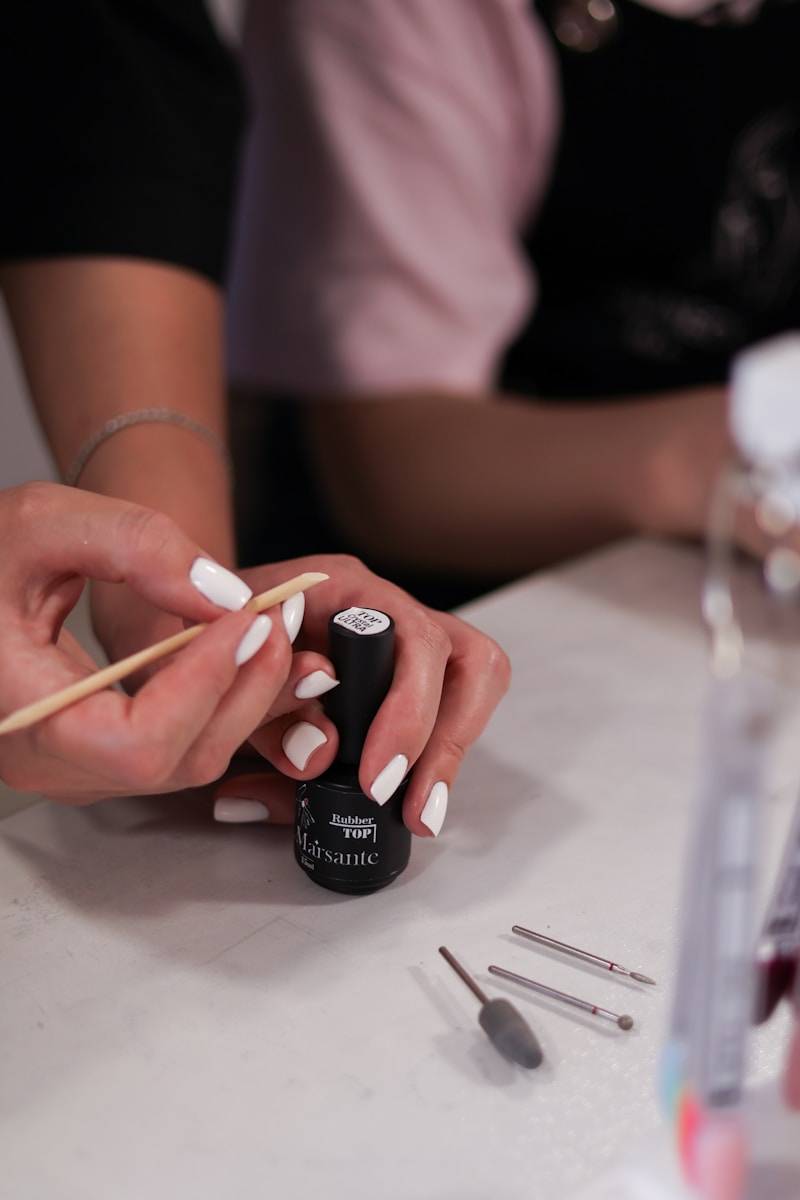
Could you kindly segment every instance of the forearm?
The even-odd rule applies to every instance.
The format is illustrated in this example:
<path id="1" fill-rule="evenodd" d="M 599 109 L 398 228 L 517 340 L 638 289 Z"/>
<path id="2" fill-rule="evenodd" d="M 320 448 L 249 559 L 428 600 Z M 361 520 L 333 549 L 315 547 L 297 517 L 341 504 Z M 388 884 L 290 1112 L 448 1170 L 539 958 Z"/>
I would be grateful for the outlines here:
<path id="1" fill-rule="evenodd" d="M 702 532 L 709 492 L 726 448 L 724 389 L 711 388 L 669 396 L 606 404 L 548 405 L 502 397 L 491 399 L 438 395 L 318 402 L 308 410 L 309 440 L 322 485 L 336 518 L 357 546 L 391 565 L 500 576 L 515 575 L 634 531 L 693 536 Z"/>
<path id="2" fill-rule="evenodd" d="M 183 269 L 140 260 L 74 257 L 7 266 L 0 276 L 37 411 L 60 471 L 65 472 L 84 443 L 109 417 L 160 406 L 187 414 L 224 440 L 220 302 L 217 289 L 203 278 Z M 210 557 L 231 566 L 234 548 L 228 468 L 208 441 L 182 428 L 161 422 L 126 427 L 99 445 L 86 463 L 78 483 L 82 489 L 139 503 L 168 514 Z M 92 613 L 96 634 L 111 658 L 118 658 L 170 632 L 172 620 L 126 588 L 98 582 L 92 589 Z"/>
<path id="3" fill-rule="evenodd" d="M 110 417 L 144 408 L 164 407 L 188 414 L 224 441 L 225 421 L 223 398 L 220 301 L 217 289 L 201 277 L 179 268 L 135 260 L 75 258 L 21 264 L 3 268 L 2 283 L 37 411 L 58 466 L 63 473 L 87 438 Z M 110 438 L 93 453 L 79 478 L 81 488 L 142 503 L 168 513 L 214 557 L 230 563 L 233 547 L 229 481 L 225 466 L 209 443 L 182 428 L 159 423 L 129 427 Z"/>

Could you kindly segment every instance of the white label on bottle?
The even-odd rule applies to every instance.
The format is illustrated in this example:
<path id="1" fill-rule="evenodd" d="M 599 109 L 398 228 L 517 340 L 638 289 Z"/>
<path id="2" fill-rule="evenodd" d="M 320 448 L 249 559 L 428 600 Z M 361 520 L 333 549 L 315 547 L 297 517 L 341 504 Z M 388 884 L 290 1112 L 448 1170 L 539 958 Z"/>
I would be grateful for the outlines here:
<path id="1" fill-rule="evenodd" d="M 333 623 L 340 625 L 359 634 L 368 635 L 382 632 L 390 626 L 390 618 L 385 614 L 379 611 L 370 609 L 353 607 L 338 613 L 333 619 Z"/>

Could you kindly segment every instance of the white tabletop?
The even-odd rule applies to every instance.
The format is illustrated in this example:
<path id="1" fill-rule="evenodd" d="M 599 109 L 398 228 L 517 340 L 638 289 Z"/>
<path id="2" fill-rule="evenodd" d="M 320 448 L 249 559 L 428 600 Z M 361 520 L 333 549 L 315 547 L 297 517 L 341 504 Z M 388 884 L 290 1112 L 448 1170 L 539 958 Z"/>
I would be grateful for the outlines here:
<path id="1" fill-rule="evenodd" d="M 506 646 L 515 669 L 512 690 L 460 773 L 441 838 L 414 844 L 409 870 L 384 892 L 351 899 L 318 889 L 295 865 L 289 829 L 220 825 L 182 799 L 128 799 L 77 810 L 41 803 L 0 822 L 0 1194 L 14 1200 L 155 1200 L 324 1196 L 338 1200 L 533 1200 L 579 1196 L 666 1200 L 682 1193 L 669 1183 L 673 1152 L 656 1100 L 655 1073 L 670 999 L 681 870 L 706 680 L 705 638 L 697 615 L 702 559 L 689 549 L 636 541 L 518 585 L 471 606 L 467 615 Z M 788 1013 L 783 1011 L 752 1037 L 755 1155 L 752 1200 L 795 1200 L 800 1191 L 800 1117 L 782 1114 L 776 1084 L 787 1042 Z M 547 1059 L 536 1072 L 514 1067 L 499 1057 L 477 1025 L 478 1003 L 436 952 L 444 942 L 492 995 L 511 998 L 536 1029 Z M 776 742 L 768 811 L 769 859 L 774 862 L 800 776 L 800 703 Z M 485 971 L 491 961 L 635 1017 L 629 1034 L 501 983 Z M 514 922 L 612 958 L 657 978 L 655 989 L 629 983 L 511 936 Z M 749 594 L 754 626 L 762 620 L 758 597 Z"/>

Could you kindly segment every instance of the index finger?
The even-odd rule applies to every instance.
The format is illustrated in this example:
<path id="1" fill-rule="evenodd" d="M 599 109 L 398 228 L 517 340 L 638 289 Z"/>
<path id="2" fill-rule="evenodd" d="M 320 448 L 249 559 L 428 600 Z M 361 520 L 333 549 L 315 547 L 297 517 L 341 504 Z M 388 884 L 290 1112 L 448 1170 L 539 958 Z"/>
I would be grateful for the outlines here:
<path id="1" fill-rule="evenodd" d="M 163 610 L 197 621 L 207 621 L 219 615 L 221 609 L 239 609 L 253 593 L 243 581 L 205 557 L 203 552 L 168 516 L 138 505 L 54 484 L 36 483 L 9 490 L 3 498 L 8 553 L 16 571 L 5 573 L 4 587 L 18 591 L 18 600 L 27 606 L 32 597 L 49 595 L 54 581 L 76 576 L 115 583 L 123 582 Z M 191 580 L 192 567 L 199 559 L 217 567 L 221 587 L 202 592 Z"/>

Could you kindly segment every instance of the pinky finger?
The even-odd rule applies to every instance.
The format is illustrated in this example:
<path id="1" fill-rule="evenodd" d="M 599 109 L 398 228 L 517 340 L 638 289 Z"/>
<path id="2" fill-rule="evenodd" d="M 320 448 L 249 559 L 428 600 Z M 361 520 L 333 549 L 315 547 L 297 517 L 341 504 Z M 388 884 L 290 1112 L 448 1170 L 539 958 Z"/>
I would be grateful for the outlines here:
<path id="1" fill-rule="evenodd" d="M 268 769 L 257 771 L 232 771 L 215 787 L 214 819 L 222 824 L 269 823 L 284 825 L 292 823 L 294 816 L 296 783 L 292 780 Z"/>

